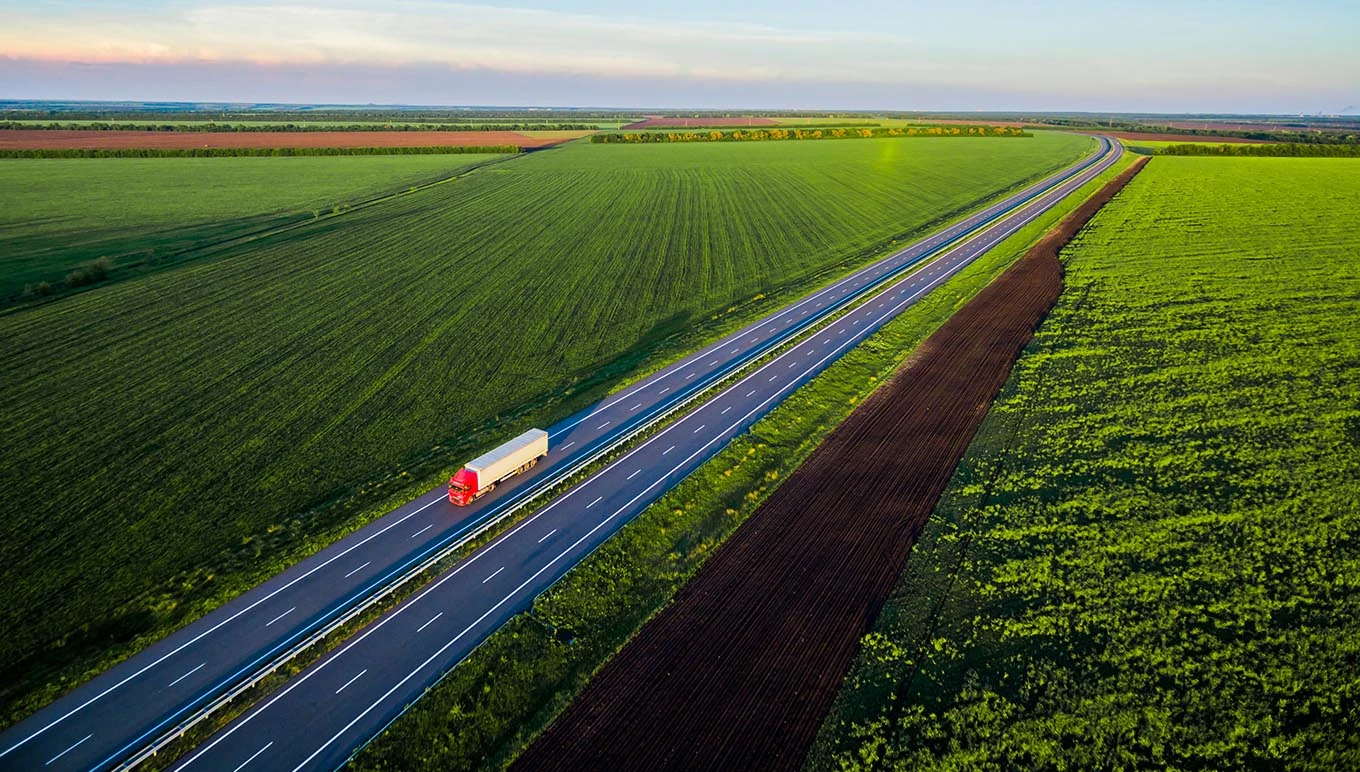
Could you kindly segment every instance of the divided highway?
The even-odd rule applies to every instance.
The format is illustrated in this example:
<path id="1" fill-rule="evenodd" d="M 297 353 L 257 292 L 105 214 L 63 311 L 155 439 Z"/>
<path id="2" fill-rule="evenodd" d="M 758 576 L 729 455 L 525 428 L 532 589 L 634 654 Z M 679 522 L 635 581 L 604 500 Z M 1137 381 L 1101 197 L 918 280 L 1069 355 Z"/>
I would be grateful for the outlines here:
<path id="1" fill-rule="evenodd" d="M 551 450 L 547 461 L 464 509 L 448 504 L 443 487 L 437 488 L 264 583 L 65 696 L 0 736 L 0 769 L 100 770 L 119 766 L 180 727 L 400 580 L 552 487 L 621 442 L 857 299 L 883 289 L 859 308 L 723 389 L 718 395 L 565 493 L 401 604 L 189 755 L 181 769 L 332 769 L 339 766 L 478 644 L 632 518 L 827 365 L 999 241 L 1115 162 L 1123 149 L 1102 138 L 1097 152 L 1080 163 L 758 321 L 549 428 Z M 902 279 L 898 275 L 928 260 L 928 265 Z"/>

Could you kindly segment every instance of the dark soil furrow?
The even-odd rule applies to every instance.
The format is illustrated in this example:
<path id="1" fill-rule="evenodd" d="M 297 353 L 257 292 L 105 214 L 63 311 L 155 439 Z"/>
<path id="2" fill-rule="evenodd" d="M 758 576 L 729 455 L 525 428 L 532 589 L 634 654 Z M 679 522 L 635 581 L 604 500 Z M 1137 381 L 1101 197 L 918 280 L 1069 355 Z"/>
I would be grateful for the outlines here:
<path id="1" fill-rule="evenodd" d="M 865 401 L 753 515 L 725 542 L 661 612 L 598 673 L 575 701 L 514 764 L 517 770 L 797 769 L 857 649 L 902 569 L 914 541 L 1015 360 L 1063 288 L 1058 249 L 1142 167 L 1139 163 L 1106 186 L 928 338 L 892 379 Z"/>

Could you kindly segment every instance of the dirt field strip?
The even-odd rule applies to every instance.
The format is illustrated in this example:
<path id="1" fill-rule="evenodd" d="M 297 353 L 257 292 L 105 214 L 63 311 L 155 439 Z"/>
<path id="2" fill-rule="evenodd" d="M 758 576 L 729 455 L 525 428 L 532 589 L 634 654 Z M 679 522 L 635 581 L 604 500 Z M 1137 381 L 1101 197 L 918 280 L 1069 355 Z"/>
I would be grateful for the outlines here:
<path id="1" fill-rule="evenodd" d="M 1063 288 L 1058 251 L 1146 162 L 1145 158 L 1114 179 L 929 337 L 894 377 L 862 404 L 700 569 L 669 605 L 597 673 L 585 690 L 515 763 L 515 770 L 797 769 L 857 649 L 902 569 L 912 545 L 1018 355 Z"/>
<path id="2" fill-rule="evenodd" d="M 481 146 L 510 145 L 526 148 L 546 147 L 587 135 L 590 131 L 562 131 L 526 133 L 505 131 L 468 131 L 446 132 L 436 131 L 282 132 L 181 132 L 0 129 L 0 149 L 28 150 L 33 149 L 177 149 L 200 148 L 333 148 L 380 147 Z"/>

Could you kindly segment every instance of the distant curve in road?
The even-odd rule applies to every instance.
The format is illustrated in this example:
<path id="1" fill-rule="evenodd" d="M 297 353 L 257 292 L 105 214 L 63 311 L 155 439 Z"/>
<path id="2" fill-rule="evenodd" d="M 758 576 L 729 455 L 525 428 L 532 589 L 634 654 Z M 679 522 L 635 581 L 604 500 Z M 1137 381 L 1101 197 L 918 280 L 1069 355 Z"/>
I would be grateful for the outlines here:
<path id="1" fill-rule="evenodd" d="M 434 489 L 274 577 L 88 682 L 0 735 L 0 769 L 101 770 L 117 766 L 194 715 L 393 582 L 569 474 L 592 457 L 866 294 L 930 257 L 937 272 L 942 256 L 955 255 L 962 249 L 949 247 L 966 235 L 968 244 L 1032 209 L 1113 162 L 1120 149 L 1101 138 L 1097 153 L 888 257 L 859 270 L 682 359 L 549 428 L 553 452 L 546 461 L 465 509 L 448 505 L 443 487 Z M 543 578 L 559 576 L 617 527 L 579 543 L 580 557 L 568 551 L 531 581 L 466 632 L 462 641 L 479 640 L 525 605 L 519 596 L 534 597 Z M 583 510 L 602 511 L 618 499 L 600 486 L 617 462 L 559 497 L 532 520 L 573 507 L 589 482 L 597 491 Z M 624 523 L 643 500 L 654 500 L 664 479 L 673 484 L 702 462 L 702 453 L 661 478 L 640 472 L 624 481 L 628 490 L 649 482 L 643 493 L 613 522 Z M 442 585 L 522 530 L 523 523 L 438 580 Z M 714 420 L 691 438 L 718 441 L 717 429 L 744 431 L 747 423 Z M 512 578 L 524 579 L 522 570 L 506 569 L 486 578 L 483 588 L 489 593 Z M 381 672 L 364 672 L 343 690 L 357 696 L 380 678 Z M 535 545 L 548 551 L 574 530 L 565 525 Z M 423 634 L 453 621 L 449 614 L 429 620 Z M 658 454 L 668 463 L 680 453 L 679 444 Z M 273 769 L 277 759 L 252 760 Z M 733 408 L 721 418 L 747 413 Z M 655 436 L 639 448 L 655 448 Z"/>

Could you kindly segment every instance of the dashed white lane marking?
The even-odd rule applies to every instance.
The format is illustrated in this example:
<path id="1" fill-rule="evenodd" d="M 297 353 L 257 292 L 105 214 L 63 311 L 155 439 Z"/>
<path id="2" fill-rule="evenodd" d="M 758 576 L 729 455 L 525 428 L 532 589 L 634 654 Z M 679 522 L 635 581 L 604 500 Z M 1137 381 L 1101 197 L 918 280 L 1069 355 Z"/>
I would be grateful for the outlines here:
<path id="1" fill-rule="evenodd" d="M 597 426 L 597 430 L 602 430 L 612 423 L 612 421 L 606 421 L 598 427 Z"/>
<path id="2" fill-rule="evenodd" d="M 756 393 L 756 389 L 755 391 L 754 389 L 749 392 L 746 395 L 748 398 Z"/>
<path id="3" fill-rule="evenodd" d="M 725 414 L 731 410 L 731 406 L 728 406 L 721 411 L 721 414 Z"/>
<path id="4" fill-rule="evenodd" d="M 436 614 L 417 629 L 417 633 L 421 632 L 445 613 L 442 611 Z"/>
<path id="5" fill-rule="evenodd" d="M 432 528 L 433 528 L 434 524 L 432 523 L 412 534 L 411 538 L 415 538 L 419 536 Z"/>
<path id="6" fill-rule="evenodd" d="M 368 561 L 363 564 L 352 570 L 346 574 L 344 578 L 348 578 L 354 574 L 360 571 L 370 565 L 372 561 Z"/>
<path id="7" fill-rule="evenodd" d="M 669 447 L 664 451 L 663 452 L 663 456 L 674 450 L 675 445 L 673 445 Z"/>
<path id="8" fill-rule="evenodd" d="M 588 509 L 592 507 L 601 501 L 603 497 L 598 497 L 589 504 L 585 507 Z"/>
<path id="9" fill-rule="evenodd" d="M 234 772 L 238 772 L 275 743 L 271 741 L 259 750 L 248 758 L 232 771 Z"/>
<path id="10" fill-rule="evenodd" d="M 572 441 L 562 446 L 562 450 L 565 450 L 576 444 L 575 441 Z"/>
<path id="11" fill-rule="evenodd" d="M 205 661 L 179 677 L 166 686 L 167 688 L 172 687 L 179 683 L 206 665 Z"/>
<path id="12" fill-rule="evenodd" d="M 556 527 L 548 532 L 543 536 L 536 542 L 541 544 L 541 543 L 553 535 L 557 531 Z"/>
<path id="13" fill-rule="evenodd" d="M 666 392 L 670 390 L 668 386 L 667 388 L 662 389 L 659 393 L 664 395 Z"/>
<path id="14" fill-rule="evenodd" d="M 700 425 L 699 427 L 695 429 L 692 433 L 696 434 L 703 429 L 707 425 Z"/>
<path id="15" fill-rule="evenodd" d="M 338 694 L 350 685 L 367 672 L 367 668 L 366 668 L 357 674 L 338 689 L 336 690 L 335 694 Z"/>
<path id="16" fill-rule="evenodd" d="M 629 475 L 627 476 L 626 480 L 630 480 L 642 471 L 640 468 L 639 468 Z"/>
<path id="17" fill-rule="evenodd" d="M 285 611 L 274 618 L 267 622 L 265 626 L 267 627 L 280 620 L 284 617 L 293 612 L 297 607 L 293 607 Z"/>
<path id="18" fill-rule="evenodd" d="M 45 766 L 50 765 L 92 737 L 92 734 L 89 734 L 49 760 L 45 764 Z"/>
<path id="19" fill-rule="evenodd" d="M 482 581 L 483 585 L 489 581 L 504 570 L 505 566 L 501 566 L 497 570 L 487 577 Z"/>
<path id="20" fill-rule="evenodd" d="M 641 403 L 637 403 L 639 404 L 636 404 L 630 408 L 630 411 L 634 411 L 641 407 Z"/>

